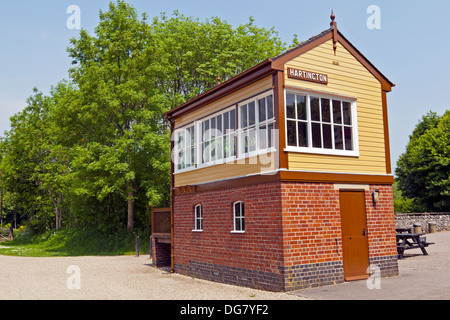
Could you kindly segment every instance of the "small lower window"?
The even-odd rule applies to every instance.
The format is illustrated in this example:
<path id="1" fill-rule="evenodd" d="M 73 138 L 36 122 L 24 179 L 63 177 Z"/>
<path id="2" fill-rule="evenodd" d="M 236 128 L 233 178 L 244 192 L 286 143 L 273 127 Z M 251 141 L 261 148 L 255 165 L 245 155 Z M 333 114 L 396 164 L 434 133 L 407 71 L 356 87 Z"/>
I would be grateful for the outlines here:
<path id="1" fill-rule="evenodd" d="M 194 231 L 202 231 L 203 229 L 203 216 L 202 207 L 201 205 L 197 205 L 196 207 L 195 205 L 195 222 Z"/>
<path id="2" fill-rule="evenodd" d="M 234 204 L 233 214 L 234 222 L 234 230 L 232 231 L 237 231 L 241 232 L 245 231 L 245 217 L 244 202 L 237 202 L 235 203 Z"/>

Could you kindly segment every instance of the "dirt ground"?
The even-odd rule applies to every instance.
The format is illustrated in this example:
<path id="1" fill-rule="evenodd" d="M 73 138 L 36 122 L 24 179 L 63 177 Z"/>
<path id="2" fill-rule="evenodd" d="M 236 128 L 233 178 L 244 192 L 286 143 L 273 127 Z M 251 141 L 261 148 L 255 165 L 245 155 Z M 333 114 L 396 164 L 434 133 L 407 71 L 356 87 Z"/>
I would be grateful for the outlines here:
<path id="1" fill-rule="evenodd" d="M 0 268 L 1 300 L 151 300 L 259 300 L 302 300 L 306 298 L 285 293 L 275 293 L 211 282 L 171 273 L 151 267 L 151 261 L 148 255 L 139 257 L 131 256 L 121 256 L 101 257 L 97 256 L 83 257 L 62 257 L 40 258 L 0 256 Z"/>

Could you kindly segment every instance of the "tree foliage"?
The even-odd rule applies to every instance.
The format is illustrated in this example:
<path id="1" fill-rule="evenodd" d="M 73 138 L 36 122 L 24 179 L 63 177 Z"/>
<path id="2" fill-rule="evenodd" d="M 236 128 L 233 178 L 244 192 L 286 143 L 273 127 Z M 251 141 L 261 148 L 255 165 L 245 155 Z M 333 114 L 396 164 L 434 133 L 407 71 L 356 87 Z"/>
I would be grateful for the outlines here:
<path id="1" fill-rule="evenodd" d="M 401 155 L 397 163 L 396 174 L 398 177 L 398 186 L 404 196 L 416 200 L 427 211 L 434 212 L 450 211 L 450 110 L 448 110 L 440 117 L 435 112 L 430 112 L 422 118 L 412 133 L 406 152 Z"/>
<path id="2" fill-rule="evenodd" d="M 170 206 L 170 133 L 162 115 L 172 108 L 217 85 L 218 77 L 223 81 L 285 50 L 285 45 L 274 30 L 257 27 L 251 17 L 246 24 L 235 27 L 216 17 L 203 21 L 183 15 L 176 10 L 170 18 L 164 14 L 149 20 L 146 14 L 139 15 L 132 6 L 123 1 L 110 2 L 107 12 L 99 12 L 99 22 L 92 35 L 82 29 L 77 37 L 71 39 L 67 52 L 72 61 L 68 79 L 59 81 L 46 96 L 35 88 L 24 110 L 11 118 L 11 129 L 0 142 L 0 183 L 20 214 L 31 220 L 37 229 L 49 229 L 80 225 L 94 225 L 106 230 L 130 229 L 148 226 L 150 207 Z"/>

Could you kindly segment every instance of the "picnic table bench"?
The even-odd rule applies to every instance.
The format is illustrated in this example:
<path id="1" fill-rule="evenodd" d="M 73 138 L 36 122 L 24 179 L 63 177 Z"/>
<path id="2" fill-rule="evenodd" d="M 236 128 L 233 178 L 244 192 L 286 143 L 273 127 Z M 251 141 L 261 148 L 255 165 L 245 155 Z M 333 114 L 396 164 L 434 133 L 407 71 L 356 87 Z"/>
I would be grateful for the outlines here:
<path id="1" fill-rule="evenodd" d="M 412 228 L 400 228 L 396 229 L 397 249 L 399 259 L 403 259 L 404 251 L 406 250 L 420 248 L 424 255 L 428 255 L 428 254 L 425 248 L 435 243 L 427 242 L 425 237 L 421 237 L 426 233 L 411 233 Z"/>

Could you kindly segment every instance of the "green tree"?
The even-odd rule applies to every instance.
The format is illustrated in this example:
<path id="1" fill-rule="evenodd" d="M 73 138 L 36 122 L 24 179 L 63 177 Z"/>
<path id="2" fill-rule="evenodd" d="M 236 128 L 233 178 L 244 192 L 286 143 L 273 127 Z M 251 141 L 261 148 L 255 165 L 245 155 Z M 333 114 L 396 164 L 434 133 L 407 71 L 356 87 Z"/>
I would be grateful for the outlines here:
<path id="1" fill-rule="evenodd" d="M 269 30 L 255 26 L 254 19 L 236 28 L 217 17 L 202 21 L 184 16 L 176 11 L 170 18 L 163 14 L 149 22 L 146 15 L 139 15 L 132 6 L 123 1 L 110 2 L 107 12 L 100 11 L 100 21 L 92 36 L 85 30 L 71 40 L 67 50 L 74 66 L 69 71 L 69 78 L 56 84 L 47 97 L 35 89 L 26 109 L 11 118 L 11 129 L 0 144 L 2 152 L 0 162 L 1 184 L 15 204 L 14 209 L 29 217 L 40 228 L 59 228 L 63 225 L 95 225 L 104 230 L 118 230 L 124 225 L 130 230 L 148 220 L 149 207 L 170 205 L 170 131 L 162 116 L 164 112 L 217 85 L 218 79 L 225 81 L 264 60 L 277 55 L 287 48 L 273 28 Z"/>
<path id="2" fill-rule="evenodd" d="M 428 113 L 416 127 L 411 136 L 405 153 L 401 155 L 397 163 L 396 174 L 398 178 L 398 186 L 404 196 L 414 199 L 428 211 L 448 211 L 450 207 L 450 110 L 447 110 L 443 116 L 438 116 L 432 112 Z"/>

